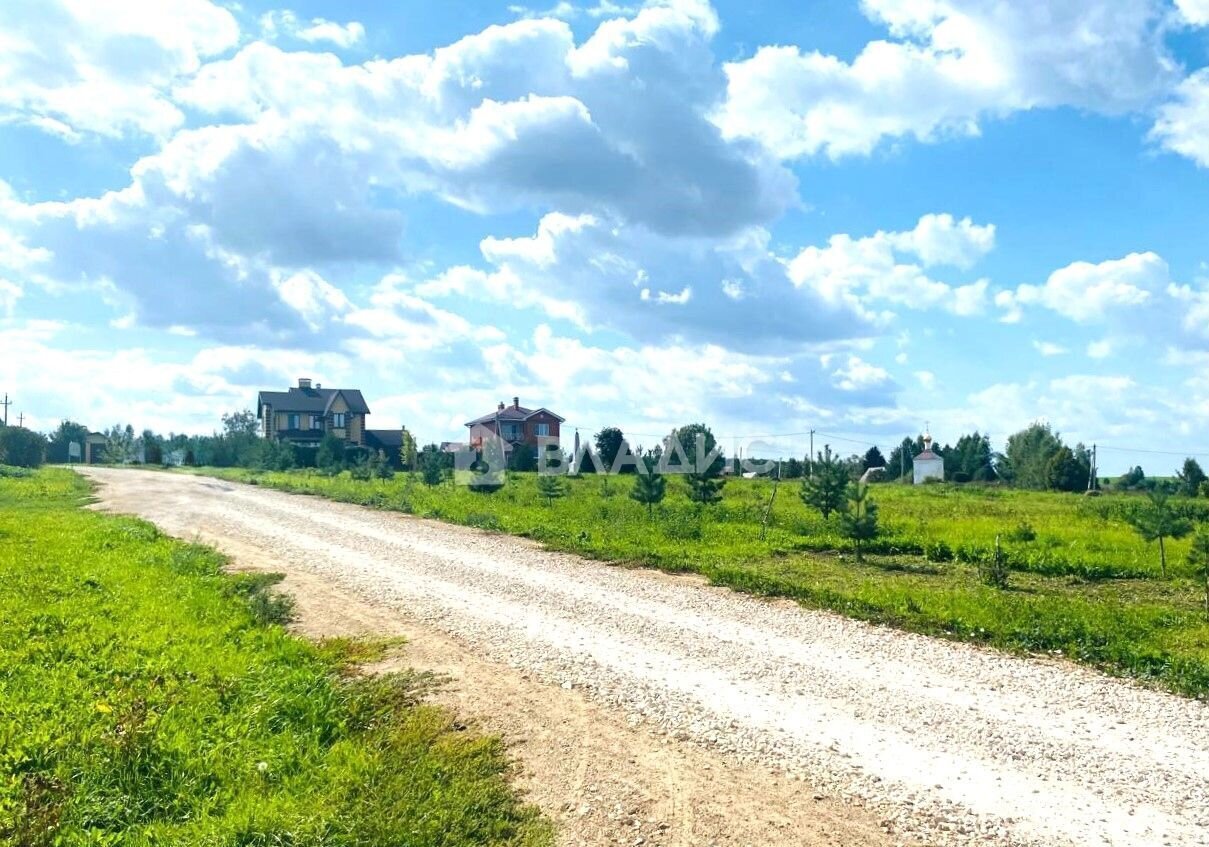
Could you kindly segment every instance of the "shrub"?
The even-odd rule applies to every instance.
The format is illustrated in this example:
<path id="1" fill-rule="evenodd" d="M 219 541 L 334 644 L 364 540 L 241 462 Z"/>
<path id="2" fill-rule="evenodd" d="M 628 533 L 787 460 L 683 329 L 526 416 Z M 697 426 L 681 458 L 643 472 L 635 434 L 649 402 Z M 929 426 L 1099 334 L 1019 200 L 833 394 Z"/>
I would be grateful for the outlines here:
<path id="1" fill-rule="evenodd" d="M 1009 585 L 1010 573 L 1007 562 L 1007 558 L 1000 546 L 997 536 L 994 549 L 989 556 L 979 562 L 978 567 L 979 576 L 984 584 L 999 589 L 1006 589 Z"/>
<path id="2" fill-rule="evenodd" d="M 1007 535 L 1009 540 L 1017 542 L 1029 542 L 1034 541 L 1037 537 L 1036 532 L 1031 524 L 1026 521 L 1020 521 Z"/>
<path id="3" fill-rule="evenodd" d="M 43 435 L 22 427 L 10 426 L 0 426 L 0 464 L 29 468 L 38 468 L 44 463 L 47 449 L 47 441 Z"/>
<path id="4" fill-rule="evenodd" d="M 316 465 L 323 473 L 334 476 L 344 470 L 347 464 L 346 450 L 344 442 L 333 434 L 329 433 L 324 435 L 316 454 Z"/>
<path id="5" fill-rule="evenodd" d="M 508 470 L 519 472 L 531 472 L 536 470 L 537 466 L 536 450 L 526 445 L 522 444 L 514 447 L 509 455 L 507 463 Z"/>

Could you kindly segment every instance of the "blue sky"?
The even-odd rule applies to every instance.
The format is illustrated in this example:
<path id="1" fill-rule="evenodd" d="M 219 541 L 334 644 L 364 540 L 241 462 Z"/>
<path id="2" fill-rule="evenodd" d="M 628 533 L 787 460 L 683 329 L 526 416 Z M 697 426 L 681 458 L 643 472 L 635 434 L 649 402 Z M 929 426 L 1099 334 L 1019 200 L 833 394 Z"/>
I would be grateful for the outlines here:
<path id="1" fill-rule="evenodd" d="M 811 428 L 845 451 L 871 441 L 886 447 L 929 424 L 941 442 L 978 427 L 997 441 L 1033 420 L 1048 420 L 1070 440 L 1100 443 L 1106 473 L 1136 463 L 1166 473 L 1182 453 L 1209 449 L 1209 0 L 865 0 L 861 2 L 520 2 L 227 4 L 202 0 L 157 4 L 17 0 L 0 7 L 0 385 L 31 425 L 48 429 L 66 416 L 99 428 L 120 421 L 164 431 L 210 431 L 223 411 L 253 405 L 256 392 L 305 377 L 364 390 L 377 428 L 407 425 L 424 440 L 457 439 L 463 423 L 511 397 L 553 409 L 586 432 L 618 424 L 642 442 L 693 419 L 728 437 L 775 434 L 766 450 L 803 454 Z"/>

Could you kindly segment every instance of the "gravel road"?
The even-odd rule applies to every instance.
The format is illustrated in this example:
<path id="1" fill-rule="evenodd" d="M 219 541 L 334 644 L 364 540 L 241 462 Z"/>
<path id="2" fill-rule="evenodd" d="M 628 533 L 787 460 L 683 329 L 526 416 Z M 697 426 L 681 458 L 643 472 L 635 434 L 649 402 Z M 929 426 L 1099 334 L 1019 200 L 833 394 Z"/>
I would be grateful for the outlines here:
<path id="1" fill-rule="evenodd" d="M 687 744 L 700 744 L 808 781 L 826 795 L 855 799 L 894 823 L 894 830 L 929 843 L 1039 845 L 1209 845 L 1209 706 L 1117 681 L 1059 661 L 1025 659 L 880 628 L 785 603 L 760 600 L 684 579 L 590 562 L 505 536 L 194 476 L 122 470 L 86 469 L 106 490 L 140 494 L 113 502 L 187 538 L 202 525 L 244 543 L 272 549 L 292 566 L 392 607 L 457 639 L 483 657 L 519 668 L 555 687 L 581 689 L 593 700 Z"/>

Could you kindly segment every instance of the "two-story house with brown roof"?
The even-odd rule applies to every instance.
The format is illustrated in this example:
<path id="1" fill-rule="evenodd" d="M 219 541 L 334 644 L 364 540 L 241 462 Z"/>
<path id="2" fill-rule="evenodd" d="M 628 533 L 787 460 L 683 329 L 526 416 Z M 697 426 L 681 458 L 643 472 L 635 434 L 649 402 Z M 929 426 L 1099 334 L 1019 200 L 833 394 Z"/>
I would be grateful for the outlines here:
<path id="1" fill-rule="evenodd" d="M 514 397 L 512 405 L 508 406 L 501 401 L 495 411 L 466 423 L 469 430 L 468 447 L 481 451 L 484 438 L 498 435 L 503 439 L 505 452 L 510 455 L 512 450 L 518 447 L 526 447 L 536 452 L 542 438 L 546 444 L 559 444 L 560 425 L 565 419 L 545 408 L 530 409 L 520 406 L 518 397 Z"/>
<path id="2" fill-rule="evenodd" d="M 258 417 L 262 434 L 265 438 L 293 443 L 302 446 L 317 446 L 328 432 L 352 446 L 366 446 L 366 417 L 371 411 L 359 390 L 325 388 L 317 384 L 313 386 L 310 379 L 301 378 L 296 386 L 284 391 L 261 391 L 258 396 Z"/>

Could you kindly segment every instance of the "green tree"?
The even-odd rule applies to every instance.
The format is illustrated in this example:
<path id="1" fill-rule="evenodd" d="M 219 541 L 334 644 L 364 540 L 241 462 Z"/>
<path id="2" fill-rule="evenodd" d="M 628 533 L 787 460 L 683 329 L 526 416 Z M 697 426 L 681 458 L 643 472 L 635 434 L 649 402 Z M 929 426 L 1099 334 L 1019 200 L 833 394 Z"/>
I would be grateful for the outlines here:
<path id="1" fill-rule="evenodd" d="M 872 468 L 885 467 L 887 461 L 877 446 L 871 446 L 862 457 L 860 469 L 862 473 Z"/>
<path id="2" fill-rule="evenodd" d="M 417 469 L 417 452 L 416 441 L 408 429 L 404 426 L 401 431 L 400 462 L 402 469 L 409 471 L 413 471 Z"/>
<path id="3" fill-rule="evenodd" d="M 993 481 L 997 476 L 994 466 L 994 454 L 992 450 L 989 437 L 976 432 L 960 436 L 953 448 L 947 448 L 944 454 L 946 477 L 956 482 L 976 481 L 980 482 Z"/>
<path id="4" fill-rule="evenodd" d="M 646 505 L 648 510 L 648 517 L 652 517 L 654 506 L 662 502 L 666 494 L 666 478 L 656 471 L 655 462 L 647 461 L 647 472 L 643 474 L 638 474 L 629 496 L 638 503 Z"/>
<path id="5" fill-rule="evenodd" d="M 1203 484 L 1209 479 L 1195 458 L 1189 457 L 1184 460 L 1182 468 L 1177 474 L 1177 478 L 1181 492 L 1186 496 L 1193 497 L 1197 496 Z"/>
<path id="6" fill-rule="evenodd" d="M 133 461 L 134 455 L 134 431 L 132 425 L 124 425 L 116 424 L 104 433 L 106 440 L 102 452 L 103 460 L 109 463 L 124 464 Z"/>
<path id="7" fill-rule="evenodd" d="M 539 495 L 545 499 L 547 507 L 551 506 L 554 500 L 567 496 L 569 492 L 569 486 L 565 478 L 558 474 L 539 474 L 537 478 L 537 487 Z"/>
<path id="8" fill-rule="evenodd" d="M 353 479 L 360 481 L 367 481 L 371 479 L 373 475 L 369 462 L 371 458 L 361 451 L 358 451 L 346 465 L 350 475 Z"/>
<path id="9" fill-rule="evenodd" d="M 1193 539 L 1188 560 L 1203 581 L 1205 595 L 1204 600 L 1206 618 L 1209 620 L 1209 525 L 1202 524 L 1198 529 Z"/>
<path id="10" fill-rule="evenodd" d="M 838 514 L 840 530 L 844 536 L 853 542 L 856 561 L 863 561 L 863 543 L 876 539 L 879 533 L 877 504 L 868 498 L 868 486 L 861 483 L 851 483 L 847 488 L 845 502 Z"/>
<path id="11" fill-rule="evenodd" d="M 393 467 L 389 458 L 383 450 L 372 451 L 368 459 L 368 466 L 372 478 L 388 480 L 393 478 L 395 472 Z"/>
<path id="12" fill-rule="evenodd" d="M 346 469 L 347 463 L 346 447 L 342 440 L 331 433 L 325 433 L 316 452 L 316 467 L 322 472 L 329 475 L 335 475 Z"/>
<path id="13" fill-rule="evenodd" d="M 145 464 L 153 466 L 158 466 L 163 464 L 163 442 L 161 438 L 149 429 L 145 429 L 140 437 L 143 449 L 143 460 Z"/>
<path id="14" fill-rule="evenodd" d="M 441 484 L 444 478 L 444 462 L 441 454 L 436 445 L 427 445 L 420 453 L 417 460 L 424 484 L 433 487 Z"/>
<path id="15" fill-rule="evenodd" d="M 74 442 L 79 445 L 80 451 L 79 459 L 83 460 L 83 452 L 89 430 L 84 425 L 68 420 L 63 420 L 51 435 L 49 440 L 47 452 L 47 461 L 54 463 L 66 463 L 70 460 L 69 445 Z"/>
<path id="16" fill-rule="evenodd" d="M 1145 473 L 1141 466 L 1134 466 L 1119 477 L 1116 484 L 1116 488 L 1123 490 L 1129 490 L 1139 488 L 1144 486 L 1146 479 Z"/>
<path id="17" fill-rule="evenodd" d="M 725 459 L 718 447 L 712 431 L 703 423 L 694 423 L 680 428 L 673 432 L 671 437 L 677 441 L 692 464 L 696 465 L 695 470 L 710 477 L 720 477 L 725 467 Z M 667 468 L 679 467 L 677 461 L 669 456 Z"/>
<path id="18" fill-rule="evenodd" d="M 256 436 L 259 428 L 257 416 L 250 408 L 231 413 L 224 413 L 221 417 L 224 433 L 227 437 Z"/>
<path id="19" fill-rule="evenodd" d="M 284 471 L 292 469 L 296 463 L 295 451 L 291 445 L 285 442 L 266 440 L 259 445 L 254 464 L 259 469 L 271 471 Z"/>
<path id="20" fill-rule="evenodd" d="M 712 432 L 706 425 L 698 423 L 679 428 L 672 435 L 688 458 L 691 471 L 685 475 L 689 499 L 700 506 L 716 503 L 722 498 L 721 490 L 725 484 L 722 474 L 726 463 Z M 680 467 L 678 462 L 668 467 Z"/>
<path id="21" fill-rule="evenodd" d="M 618 456 L 625 448 L 625 438 L 622 430 L 616 427 L 606 427 L 597 432 L 594 438 L 596 453 L 601 463 L 602 470 L 607 473 L 613 468 Z"/>
<path id="22" fill-rule="evenodd" d="M 523 443 L 514 446 L 508 456 L 507 469 L 516 472 L 534 472 L 537 468 L 537 460 L 536 449 Z"/>
<path id="23" fill-rule="evenodd" d="M 1090 468 L 1078 460 L 1070 448 L 1063 446 L 1051 457 L 1047 465 L 1047 474 L 1046 487 L 1053 490 L 1068 492 L 1084 491 L 1087 487 Z"/>
<path id="24" fill-rule="evenodd" d="M 0 426 L 0 463 L 19 467 L 34 468 L 40 467 L 46 459 L 47 441 L 43 435 L 23 427 L 13 426 Z"/>
<path id="25" fill-rule="evenodd" d="M 819 453 L 810 475 L 803 479 L 799 496 L 805 504 L 819 511 L 825 521 L 842 509 L 847 501 L 847 491 L 850 480 L 849 472 L 844 463 L 832 455 L 829 446 Z"/>
<path id="26" fill-rule="evenodd" d="M 700 506 L 709 505 L 719 502 L 722 497 L 721 490 L 725 484 L 725 479 L 701 473 L 691 473 L 686 476 L 689 499 Z"/>
<path id="27" fill-rule="evenodd" d="M 1130 522 L 1142 538 L 1148 542 L 1157 541 L 1159 546 L 1162 578 L 1167 579 L 1167 569 L 1165 549 L 1165 538 L 1179 539 L 1187 536 L 1192 530 L 1191 522 L 1177 514 L 1170 504 L 1168 492 L 1162 488 L 1157 488 L 1148 494 L 1148 502 L 1131 517 Z"/>
<path id="28" fill-rule="evenodd" d="M 905 438 L 892 451 L 887 462 L 887 479 L 911 479 L 913 472 L 913 462 L 914 456 L 923 451 L 923 440 L 921 435 L 915 439 Z"/>
<path id="29" fill-rule="evenodd" d="M 1037 422 L 1009 437 L 1006 444 L 1003 465 L 1003 477 L 1018 487 L 1040 489 L 1046 488 L 1049 480 L 1048 473 L 1050 460 L 1063 446 L 1060 436 L 1053 432 L 1050 424 Z"/>

